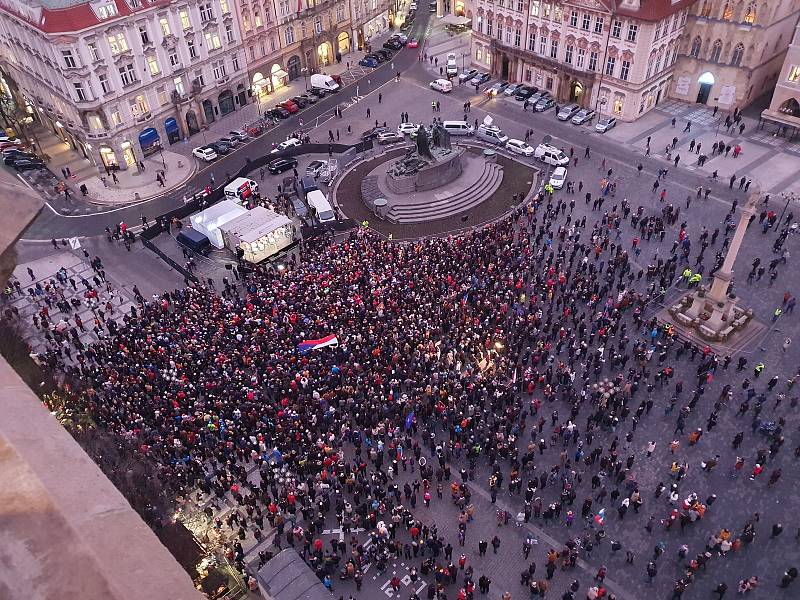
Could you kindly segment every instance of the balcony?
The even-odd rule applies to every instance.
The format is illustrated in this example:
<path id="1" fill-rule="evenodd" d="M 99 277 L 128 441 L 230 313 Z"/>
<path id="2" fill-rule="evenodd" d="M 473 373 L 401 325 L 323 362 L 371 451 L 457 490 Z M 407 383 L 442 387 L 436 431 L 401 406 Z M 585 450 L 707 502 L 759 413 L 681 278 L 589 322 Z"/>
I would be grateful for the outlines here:
<path id="1" fill-rule="evenodd" d="M 152 117 L 152 113 L 148 111 L 148 112 L 142 114 L 135 118 L 136 122 L 139 123 L 143 123 L 148 121 L 153 118 Z"/>

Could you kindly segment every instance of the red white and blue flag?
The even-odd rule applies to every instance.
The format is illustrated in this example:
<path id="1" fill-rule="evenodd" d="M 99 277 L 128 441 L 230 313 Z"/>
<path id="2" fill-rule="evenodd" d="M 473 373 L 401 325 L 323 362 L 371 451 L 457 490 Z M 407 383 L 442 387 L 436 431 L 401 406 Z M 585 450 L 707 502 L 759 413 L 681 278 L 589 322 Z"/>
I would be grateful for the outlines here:
<path id="1" fill-rule="evenodd" d="M 322 338 L 314 340 L 306 340 L 298 344 L 298 351 L 304 354 L 312 350 L 315 350 L 330 346 L 338 346 L 339 342 L 337 336 L 333 334 L 331 334 Z"/>

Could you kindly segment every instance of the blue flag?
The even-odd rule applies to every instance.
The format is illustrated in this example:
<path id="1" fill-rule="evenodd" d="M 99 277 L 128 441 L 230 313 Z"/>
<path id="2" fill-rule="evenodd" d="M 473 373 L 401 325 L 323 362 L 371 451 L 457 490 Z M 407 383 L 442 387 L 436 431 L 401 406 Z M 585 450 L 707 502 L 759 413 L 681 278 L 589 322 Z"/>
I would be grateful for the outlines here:
<path id="1" fill-rule="evenodd" d="M 405 424 L 405 429 L 408 430 L 412 427 L 415 415 L 413 411 L 406 417 Z"/>

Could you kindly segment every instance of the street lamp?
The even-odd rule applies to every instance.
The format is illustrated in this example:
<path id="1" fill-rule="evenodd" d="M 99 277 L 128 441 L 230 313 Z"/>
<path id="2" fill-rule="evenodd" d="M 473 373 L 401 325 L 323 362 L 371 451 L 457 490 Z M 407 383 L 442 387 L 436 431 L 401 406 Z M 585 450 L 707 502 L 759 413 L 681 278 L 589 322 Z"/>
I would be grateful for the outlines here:
<path id="1" fill-rule="evenodd" d="M 303 74 L 305 83 L 305 87 L 306 93 L 308 90 L 308 74 L 309 70 L 307 67 L 303 67 L 302 69 L 301 67 L 301 73 Z"/>
<path id="2" fill-rule="evenodd" d="M 793 192 L 783 192 L 781 195 L 786 201 L 785 205 L 777 222 L 778 224 L 775 230 L 779 229 L 783 219 L 783 217 L 786 212 L 791 201 L 797 200 L 797 195 Z"/>

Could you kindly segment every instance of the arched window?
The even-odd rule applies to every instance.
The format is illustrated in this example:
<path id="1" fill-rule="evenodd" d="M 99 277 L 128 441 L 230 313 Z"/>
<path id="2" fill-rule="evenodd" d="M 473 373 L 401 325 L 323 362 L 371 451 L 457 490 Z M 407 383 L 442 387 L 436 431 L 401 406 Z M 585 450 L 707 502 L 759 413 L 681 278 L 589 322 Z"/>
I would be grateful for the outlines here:
<path id="1" fill-rule="evenodd" d="M 740 66 L 743 57 L 744 51 L 744 47 L 742 43 L 739 43 L 734 49 L 732 55 L 730 64 L 733 66 Z"/>
<path id="2" fill-rule="evenodd" d="M 719 39 L 714 42 L 711 53 L 710 58 L 710 62 L 717 62 L 719 61 L 722 49 L 722 43 Z"/>
<path id="3" fill-rule="evenodd" d="M 702 42 L 701 38 L 698 36 L 693 39 L 689 55 L 693 57 L 698 59 L 701 48 Z"/>
<path id="4" fill-rule="evenodd" d="M 729 21 L 732 19 L 733 15 L 733 10 L 730 2 L 726 2 L 725 6 L 724 7 L 722 15 L 722 19 L 725 20 Z"/>
<path id="5" fill-rule="evenodd" d="M 751 2 L 747 7 L 744 17 L 744 22 L 750 24 L 754 24 L 756 17 L 756 7 L 754 2 Z"/>
<path id="6" fill-rule="evenodd" d="M 712 4 L 711 0 L 704 0 L 700 13 L 700 16 L 706 18 L 710 17 L 712 9 Z"/>

